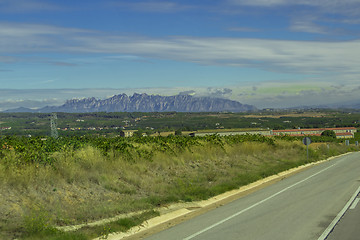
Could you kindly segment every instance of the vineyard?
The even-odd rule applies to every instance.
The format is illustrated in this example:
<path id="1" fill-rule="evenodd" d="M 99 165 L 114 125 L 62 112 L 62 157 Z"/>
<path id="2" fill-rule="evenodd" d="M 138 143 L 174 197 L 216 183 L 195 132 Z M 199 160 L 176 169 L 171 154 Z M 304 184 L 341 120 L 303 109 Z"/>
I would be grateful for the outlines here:
<path id="1" fill-rule="evenodd" d="M 46 239 L 89 239 L 104 234 L 104 226 L 100 229 L 83 229 L 73 233 L 65 233 L 58 231 L 53 227 L 82 223 L 114 216 L 118 214 L 143 210 L 150 212 L 156 207 L 176 202 L 194 201 L 208 198 L 268 176 L 311 161 L 315 161 L 349 151 L 355 151 L 359 149 L 356 145 L 346 146 L 334 139 L 321 137 L 312 139 L 316 143 L 310 146 L 310 160 L 306 158 L 305 148 L 300 139 L 285 137 L 272 138 L 259 135 L 238 135 L 228 136 L 211 135 L 202 137 L 171 136 L 167 137 L 134 137 L 130 138 L 114 137 L 75 136 L 58 138 L 5 136 L 0 139 L 0 239 L 18 238 L 23 239 L 43 239 L 45 233 Z M 119 229 L 111 225 L 105 226 L 107 233 Z M 137 217 L 141 224 L 145 217 Z M 147 218 L 157 213 L 152 212 Z"/>
<path id="2" fill-rule="evenodd" d="M 233 144 L 247 141 L 266 142 L 269 144 L 274 144 L 274 139 L 263 137 L 265 136 L 251 135 L 241 136 L 237 135 L 231 136 L 221 137 L 217 135 L 211 135 L 204 137 L 181 137 L 177 136 L 161 137 L 138 137 L 128 138 L 118 137 L 114 138 L 98 137 L 69 137 L 54 139 L 56 138 L 32 137 L 33 138 L 25 137 L 7 136 L 0 139 L 0 157 L 4 158 L 8 153 L 12 152 L 16 155 L 16 164 L 29 164 L 34 163 L 48 165 L 52 165 L 56 159 L 52 155 L 57 152 L 73 152 L 86 146 L 90 146 L 100 150 L 104 156 L 109 156 L 110 153 L 117 154 L 130 161 L 141 158 L 151 161 L 155 152 L 160 152 L 174 154 L 190 149 L 191 146 L 200 146 L 204 143 L 209 143 L 219 146 L 223 148 L 225 144 Z M 141 148 L 146 145 L 148 148 Z"/>
<path id="3" fill-rule="evenodd" d="M 226 145 L 234 145 L 235 143 L 250 142 L 257 142 L 266 143 L 271 145 L 275 145 L 275 139 L 289 141 L 301 141 L 303 137 L 278 136 L 274 138 L 267 137 L 259 135 L 239 135 L 221 136 L 214 134 L 203 137 L 187 137 L 183 136 L 155 137 L 138 137 L 128 138 L 118 137 L 114 138 L 86 136 L 80 137 L 63 137 L 58 139 L 41 137 L 25 137 L 7 136 L 0 139 L 0 157 L 3 158 L 10 153 L 14 153 L 16 160 L 16 164 L 29 164 L 34 163 L 46 165 L 52 165 L 56 159 L 52 155 L 57 152 L 73 152 L 86 146 L 90 146 L 100 150 L 103 156 L 107 156 L 111 153 L 120 155 L 129 161 L 135 161 L 135 159 L 143 158 L 152 161 L 153 153 L 160 152 L 174 154 L 187 150 L 191 151 L 191 147 L 206 144 L 216 145 L 222 148 Z M 323 136 L 311 136 L 313 142 L 336 142 L 340 143 L 344 140 Z M 351 139 L 351 143 L 355 143 L 359 138 Z M 147 146 L 146 148 L 141 146 Z"/>

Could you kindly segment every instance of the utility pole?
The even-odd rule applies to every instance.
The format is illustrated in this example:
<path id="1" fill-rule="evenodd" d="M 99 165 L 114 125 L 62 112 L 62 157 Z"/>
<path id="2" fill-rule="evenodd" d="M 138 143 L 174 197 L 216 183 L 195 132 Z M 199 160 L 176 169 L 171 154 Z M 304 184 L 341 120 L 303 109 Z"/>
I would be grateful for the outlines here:
<path id="1" fill-rule="evenodd" d="M 56 139 L 58 138 L 57 123 L 57 115 L 56 113 L 52 113 L 50 120 L 51 133 L 51 137 L 55 138 Z"/>

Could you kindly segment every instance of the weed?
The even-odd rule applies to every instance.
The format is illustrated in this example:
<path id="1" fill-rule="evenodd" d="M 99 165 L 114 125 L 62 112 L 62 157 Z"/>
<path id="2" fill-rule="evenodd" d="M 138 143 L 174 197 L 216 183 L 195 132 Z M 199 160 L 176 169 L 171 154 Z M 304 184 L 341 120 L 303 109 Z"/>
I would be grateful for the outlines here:
<path id="1" fill-rule="evenodd" d="M 26 235 L 32 235 L 41 233 L 45 231 L 50 231 L 54 230 L 50 227 L 50 219 L 51 221 L 49 214 L 44 211 L 43 209 L 38 209 L 40 210 L 33 210 L 30 214 L 25 216 L 24 219 L 24 223 L 23 225 L 25 232 Z"/>
<path id="2" fill-rule="evenodd" d="M 143 222 L 149 219 L 154 217 L 159 216 L 159 213 L 155 211 L 146 211 L 144 213 L 130 217 L 126 218 L 123 218 L 113 222 L 107 223 L 106 225 L 102 226 L 96 226 L 92 227 L 88 226 L 78 230 L 76 234 L 81 234 L 93 238 L 101 236 L 100 237 L 100 239 L 107 239 L 110 233 L 119 232 L 124 232 L 135 226 L 141 225 Z"/>

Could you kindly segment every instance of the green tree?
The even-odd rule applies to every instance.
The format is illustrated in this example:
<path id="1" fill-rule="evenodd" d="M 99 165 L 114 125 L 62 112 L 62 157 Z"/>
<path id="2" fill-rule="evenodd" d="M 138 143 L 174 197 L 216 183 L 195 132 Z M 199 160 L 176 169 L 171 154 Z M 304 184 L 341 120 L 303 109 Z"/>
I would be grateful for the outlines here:
<path id="1" fill-rule="evenodd" d="M 325 136 L 329 137 L 336 138 L 336 133 L 332 130 L 326 130 L 322 132 L 321 135 L 321 136 Z"/>

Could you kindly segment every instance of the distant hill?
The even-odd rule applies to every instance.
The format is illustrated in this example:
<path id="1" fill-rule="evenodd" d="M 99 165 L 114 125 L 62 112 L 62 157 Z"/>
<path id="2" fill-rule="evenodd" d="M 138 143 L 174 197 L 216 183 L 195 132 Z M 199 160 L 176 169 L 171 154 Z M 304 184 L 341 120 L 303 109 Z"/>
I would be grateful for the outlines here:
<path id="1" fill-rule="evenodd" d="M 206 97 L 194 97 L 190 95 L 160 96 L 161 95 L 135 94 L 132 96 L 128 96 L 125 94 L 120 94 L 104 100 L 100 100 L 93 97 L 84 99 L 74 99 L 66 101 L 66 103 L 60 106 L 49 106 L 35 110 L 25 108 L 21 108 L 4 111 L 7 112 L 38 112 L 42 113 L 57 112 L 79 113 L 92 112 L 167 112 L 171 111 L 182 112 L 220 112 L 224 111 L 235 112 L 244 112 L 257 110 L 255 106 L 243 104 L 239 102 L 226 99 Z"/>
<path id="2" fill-rule="evenodd" d="M 14 113 L 19 112 L 25 112 L 23 113 L 29 112 L 29 113 L 33 112 L 37 112 L 37 110 L 32 109 L 23 107 L 19 107 L 19 108 L 12 109 L 3 111 L 4 112 L 10 112 Z"/>
<path id="3" fill-rule="evenodd" d="M 289 109 L 357 109 L 355 110 L 360 109 L 360 101 L 356 102 L 344 102 L 332 104 L 326 105 L 317 105 L 303 106 L 299 106 L 288 108 Z"/>

